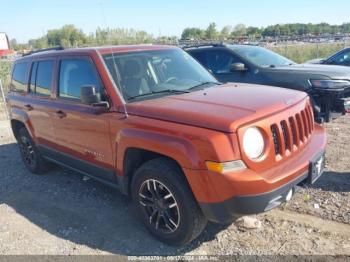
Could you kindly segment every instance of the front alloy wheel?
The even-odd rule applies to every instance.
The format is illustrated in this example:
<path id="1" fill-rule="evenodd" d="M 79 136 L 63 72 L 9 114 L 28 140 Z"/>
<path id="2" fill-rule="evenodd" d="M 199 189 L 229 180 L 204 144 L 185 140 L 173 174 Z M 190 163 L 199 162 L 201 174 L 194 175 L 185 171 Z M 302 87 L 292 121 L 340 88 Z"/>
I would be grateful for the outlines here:
<path id="1" fill-rule="evenodd" d="M 158 230 L 164 233 L 171 233 L 175 231 L 178 227 L 180 222 L 180 213 L 177 202 L 174 196 L 168 188 L 164 184 L 157 180 L 153 179 L 148 179 L 143 182 L 140 188 L 139 193 L 139 202 L 143 208 L 143 212 L 149 217 L 149 223 L 153 226 L 155 230 Z"/>
<path id="2" fill-rule="evenodd" d="M 133 177 L 131 187 L 131 191 L 134 204 L 139 217 L 150 232 L 161 241 L 173 245 L 183 245 L 189 243 L 201 233 L 206 225 L 207 220 L 203 215 L 195 199 L 184 174 L 177 163 L 167 158 L 156 158 L 144 163 L 136 172 Z"/>

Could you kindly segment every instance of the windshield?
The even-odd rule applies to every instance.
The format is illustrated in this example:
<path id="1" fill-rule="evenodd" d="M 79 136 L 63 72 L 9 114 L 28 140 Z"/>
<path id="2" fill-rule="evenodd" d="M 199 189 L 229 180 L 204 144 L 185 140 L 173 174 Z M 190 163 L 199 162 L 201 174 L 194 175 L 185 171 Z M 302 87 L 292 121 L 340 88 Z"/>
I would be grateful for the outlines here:
<path id="1" fill-rule="evenodd" d="M 278 54 L 264 48 L 255 46 L 230 46 L 230 48 L 234 50 L 237 54 L 246 59 L 252 63 L 258 66 L 265 67 L 273 67 L 290 65 L 295 64 L 294 62 Z"/>
<path id="2" fill-rule="evenodd" d="M 104 55 L 104 59 L 109 70 L 116 84 L 126 100 L 130 100 L 137 98 L 150 98 L 161 95 L 181 94 L 200 87 L 208 87 L 216 84 L 217 80 L 195 60 L 187 53 L 179 49 L 169 49 L 165 50 L 156 50 L 133 52 L 121 54 L 112 54 Z"/>

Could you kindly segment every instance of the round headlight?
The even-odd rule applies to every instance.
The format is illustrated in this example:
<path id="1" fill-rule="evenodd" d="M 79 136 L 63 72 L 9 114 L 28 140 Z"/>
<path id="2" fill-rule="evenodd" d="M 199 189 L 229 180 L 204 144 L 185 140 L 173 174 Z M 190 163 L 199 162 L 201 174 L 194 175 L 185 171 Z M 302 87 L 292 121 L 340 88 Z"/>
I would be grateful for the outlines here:
<path id="1" fill-rule="evenodd" d="M 245 153 L 249 158 L 254 160 L 255 159 L 260 158 L 263 153 L 265 145 L 264 139 L 262 134 L 257 127 L 249 127 L 245 132 L 243 138 L 243 148 Z"/>

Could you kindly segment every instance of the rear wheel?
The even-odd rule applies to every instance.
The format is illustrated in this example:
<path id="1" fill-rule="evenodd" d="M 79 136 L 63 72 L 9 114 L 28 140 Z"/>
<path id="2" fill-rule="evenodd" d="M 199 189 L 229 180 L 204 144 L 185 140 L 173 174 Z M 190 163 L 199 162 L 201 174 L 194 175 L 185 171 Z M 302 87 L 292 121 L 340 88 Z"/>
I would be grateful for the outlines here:
<path id="1" fill-rule="evenodd" d="M 28 132 L 26 128 L 25 129 L 24 127 L 19 130 L 18 134 L 17 139 L 19 146 L 21 156 L 24 163 L 29 170 L 30 171 L 35 174 L 44 174 L 48 169 L 48 165 L 47 161 L 45 161 L 40 153 L 36 147 Z"/>
<path id="2" fill-rule="evenodd" d="M 136 171 L 132 184 L 132 193 L 134 204 L 140 217 L 147 228 L 151 233 L 163 242 L 174 245 L 182 245 L 188 243 L 197 237 L 202 232 L 205 227 L 207 222 L 194 198 L 192 193 L 180 169 L 173 161 L 164 158 L 159 158 L 147 162 Z"/>

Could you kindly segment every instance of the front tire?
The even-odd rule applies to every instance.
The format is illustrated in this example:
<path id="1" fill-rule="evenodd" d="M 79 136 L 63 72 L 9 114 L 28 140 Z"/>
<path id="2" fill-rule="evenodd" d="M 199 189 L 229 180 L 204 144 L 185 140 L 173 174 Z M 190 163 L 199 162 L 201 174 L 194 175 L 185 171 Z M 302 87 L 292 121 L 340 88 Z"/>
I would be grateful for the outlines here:
<path id="1" fill-rule="evenodd" d="M 139 216 L 151 234 L 167 244 L 176 245 L 183 245 L 188 243 L 200 235 L 206 225 L 207 221 L 203 215 L 193 195 L 181 170 L 173 161 L 163 158 L 157 158 L 149 161 L 142 165 L 136 172 L 133 179 L 131 187 L 133 201 Z"/>
<path id="2" fill-rule="evenodd" d="M 44 174 L 48 169 L 49 165 L 48 165 L 47 161 L 45 161 L 35 145 L 30 135 L 25 127 L 22 127 L 18 132 L 18 134 L 17 139 L 20 151 L 21 157 L 25 165 L 29 171 L 35 174 L 40 175 Z"/>

